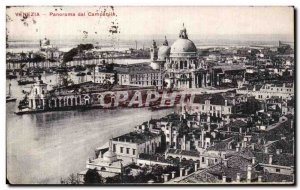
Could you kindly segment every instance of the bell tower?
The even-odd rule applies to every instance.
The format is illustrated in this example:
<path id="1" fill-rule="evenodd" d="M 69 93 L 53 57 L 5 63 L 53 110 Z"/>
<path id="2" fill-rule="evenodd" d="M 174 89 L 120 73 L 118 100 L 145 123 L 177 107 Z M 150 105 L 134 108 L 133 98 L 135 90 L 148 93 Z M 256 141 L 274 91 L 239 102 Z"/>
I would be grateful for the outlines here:
<path id="1" fill-rule="evenodd" d="M 31 92 L 29 96 L 29 107 L 32 109 L 43 109 L 47 108 L 47 102 L 46 104 L 47 96 L 47 84 L 43 83 L 42 79 L 41 81 L 41 76 L 39 76 L 37 82 L 34 84 L 33 84 Z"/>
<path id="2" fill-rule="evenodd" d="M 155 41 L 153 40 L 152 46 L 150 50 L 151 61 L 156 61 L 158 57 L 158 49 Z"/>

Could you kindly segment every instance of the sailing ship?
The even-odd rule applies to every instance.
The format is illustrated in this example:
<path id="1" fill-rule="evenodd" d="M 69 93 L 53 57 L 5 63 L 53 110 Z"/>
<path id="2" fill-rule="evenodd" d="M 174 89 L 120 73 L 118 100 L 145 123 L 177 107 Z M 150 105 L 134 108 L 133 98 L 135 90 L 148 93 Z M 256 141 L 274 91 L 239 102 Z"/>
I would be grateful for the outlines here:
<path id="1" fill-rule="evenodd" d="M 25 78 L 20 78 L 22 79 L 18 80 L 18 85 L 25 85 L 30 84 L 34 84 L 36 81 L 33 79 L 30 80 Z"/>
<path id="2" fill-rule="evenodd" d="M 17 99 L 13 97 L 11 97 L 11 88 L 10 90 L 11 86 L 11 83 L 9 83 L 9 91 L 7 96 L 6 94 L 6 103 L 9 102 L 15 102 Z"/>

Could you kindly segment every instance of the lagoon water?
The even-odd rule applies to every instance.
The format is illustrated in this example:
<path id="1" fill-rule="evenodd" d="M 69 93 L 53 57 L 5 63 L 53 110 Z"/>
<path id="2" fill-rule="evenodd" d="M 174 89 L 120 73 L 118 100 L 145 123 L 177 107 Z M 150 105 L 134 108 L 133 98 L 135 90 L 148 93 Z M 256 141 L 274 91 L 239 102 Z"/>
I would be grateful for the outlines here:
<path id="1" fill-rule="evenodd" d="M 51 183 L 60 183 L 60 178 L 66 178 L 69 174 L 79 172 L 85 169 L 85 164 L 87 159 L 94 156 L 94 152 L 95 148 L 102 146 L 111 138 L 132 131 L 135 126 L 152 118 L 160 118 L 172 112 L 172 110 L 161 110 L 153 112 L 146 108 L 132 109 L 102 110 L 98 109 L 83 111 L 50 112 L 24 115 L 16 115 L 13 113 L 17 108 L 17 102 L 6 103 L 6 116 L 7 120 L 6 129 L 7 177 L 10 182 L 14 184 Z M 11 94 L 19 100 L 22 96 L 22 90 L 30 91 L 30 84 L 22 87 L 18 86 L 16 80 L 8 80 L 7 84 L 12 83 Z M 55 76 L 43 76 L 42 78 L 47 81 L 54 80 Z"/>

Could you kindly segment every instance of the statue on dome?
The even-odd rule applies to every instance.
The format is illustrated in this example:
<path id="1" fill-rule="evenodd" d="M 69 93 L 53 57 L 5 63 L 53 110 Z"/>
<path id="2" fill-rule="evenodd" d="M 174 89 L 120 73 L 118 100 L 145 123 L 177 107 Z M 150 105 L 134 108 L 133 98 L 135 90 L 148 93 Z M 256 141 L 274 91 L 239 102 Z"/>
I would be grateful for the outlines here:
<path id="1" fill-rule="evenodd" d="M 184 25 L 184 22 L 183 24 L 183 28 L 184 29 L 180 30 L 179 38 L 186 39 L 188 39 L 188 37 L 186 29 Z"/>
<path id="2" fill-rule="evenodd" d="M 168 46 L 168 42 L 166 36 L 165 37 L 165 41 L 163 43 L 164 46 Z"/>

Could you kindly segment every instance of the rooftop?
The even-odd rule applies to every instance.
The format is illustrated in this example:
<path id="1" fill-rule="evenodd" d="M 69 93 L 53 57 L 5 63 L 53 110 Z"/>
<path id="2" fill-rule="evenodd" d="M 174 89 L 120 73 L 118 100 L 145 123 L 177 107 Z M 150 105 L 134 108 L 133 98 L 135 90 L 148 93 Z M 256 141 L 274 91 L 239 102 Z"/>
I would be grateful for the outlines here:
<path id="1" fill-rule="evenodd" d="M 159 136 L 158 134 L 153 133 L 146 131 L 142 133 L 135 132 L 131 132 L 117 137 L 113 138 L 113 141 L 122 142 L 134 143 L 141 144 L 147 141 Z"/>

